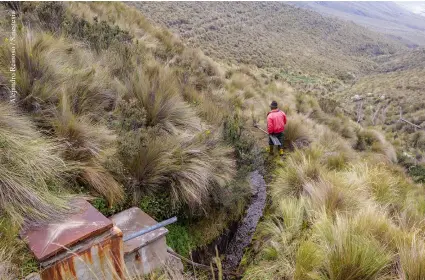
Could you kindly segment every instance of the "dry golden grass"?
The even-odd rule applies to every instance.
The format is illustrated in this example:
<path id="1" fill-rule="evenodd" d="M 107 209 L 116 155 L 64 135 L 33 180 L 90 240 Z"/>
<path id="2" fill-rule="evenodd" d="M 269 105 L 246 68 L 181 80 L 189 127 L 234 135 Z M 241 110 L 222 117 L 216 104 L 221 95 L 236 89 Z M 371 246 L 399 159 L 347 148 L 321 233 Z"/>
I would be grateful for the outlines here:
<path id="1" fill-rule="evenodd" d="M 1 156 L 0 181 L 1 187 L 0 194 L 0 208 L 3 215 L 7 215 L 17 224 L 22 223 L 25 218 L 32 220 L 38 220 L 50 218 L 57 218 L 60 213 L 67 210 L 66 201 L 53 191 L 60 190 L 64 185 L 64 178 L 70 167 L 66 165 L 59 155 L 61 147 L 53 141 L 41 136 L 34 126 L 26 117 L 19 115 L 13 107 L 7 104 L 0 103 L 0 144 Z"/>
<path id="2" fill-rule="evenodd" d="M 112 203 L 124 199 L 127 205 L 141 203 L 140 197 L 149 194 L 162 203 L 176 207 L 192 223 L 210 213 L 210 233 L 206 239 L 213 240 L 230 220 L 240 217 L 248 188 L 243 176 L 263 159 L 257 146 L 267 146 L 266 136 L 253 128 L 252 120 L 263 126 L 271 100 L 276 100 L 288 116 L 285 145 L 290 148 L 282 163 L 271 164 L 276 168 L 270 187 L 271 206 L 257 231 L 258 247 L 254 248 L 245 279 L 402 279 L 423 277 L 423 245 L 421 240 L 412 238 L 425 236 L 424 211 L 425 197 L 420 186 L 413 184 L 401 169 L 395 166 L 395 151 L 382 134 L 354 123 L 344 116 L 339 103 L 314 98 L 313 93 L 325 93 L 335 89 L 339 83 L 292 71 L 269 72 L 254 66 L 226 65 L 217 63 L 199 51 L 187 48 L 172 34 L 151 24 L 138 12 L 121 3 L 66 3 L 38 3 L 23 16 L 31 22 L 39 22 L 34 29 L 20 29 L 18 86 L 19 94 L 16 105 L 1 105 L 0 118 L 0 144 L 7 145 L 0 157 L 6 163 L 0 170 L 1 183 L 5 187 L 0 202 L 1 212 L 13 217 L 46 217 L 64 209 L 64 203 L 56 193 L 64 190 L 64 178 L 73 184 L 64 194 L 70 194 L 76 189 L 105 197 Z M 230 49 L 236 49 L 242 61 L 291 68 L 299 64 L 312 72 L 324 70 L 331 75 L 360 70 L 370 59 L 370 51 L 377 48 L 388 54 L 399 47 L 369 31 L 361 40 L 353 41 L 364 29 L 326 19 L 279 4 L 223 4 L 208 3 L 204 5 L 224 9 L 229 5 L 238 6 L 237 18 L 228 17 L 230 22 L 244 17 L 249 22 L 257 23 L 275 8 L 282 12 L 281 19 L 271 18 L 265 25 L 274 25 L 253 41 L 268 50 L 256 59 L 252 53 L 257 49 L 242 42 L 234 48 L 236 37 L 234 31 L 216 41 L 214 33 L 229 29 L 214 29 L 215 23 L 223 18 L 212 19 L 203 40 L 222 44 L 224 55 Z M 10 48 L 1 46 L 1 81 L 5 80 Z M 319 32 L 326 32 L 331 41 L 318 44 L 312 49 L 299 47 L 302 40 L 313 46 Z M 293 30 L 299 30 L 297 37 L 279 26 L 289 22 L 294 23 Z M 423 136 L 418 132 L 411 141 L 420 149 Z M 62 20 L 48 11 L 59 11 L 65 9 Z M 282 49 L 278 43 L 284 34 L 288 44 Z M 85 26 L 84 33 L 66 25 Z M 236 161 L 242 178 L 235 178 Z M 174 16 L 189 13 L 176 9 Z M 201 4 L 182 4 L 197 9 Z M 300 13 L 306 17 L 299 21 L 295 20 Z M 246 37 L 259 35 L 257 30 Z M 165 2 L 163 8 L 175 5 Z M 164 194 L 170 201 L 160 200 Z M 226 214 L 230 209 L 239 213 Z M 158 4 L 146 4 L 147 9 Z"/>
<path id="3" fill-rule="evenodd" d="M 6 252 L 3 248 L 0 252 L 0 279 L 3 280 L 13 279 L 16 275 L 16 269 L 12 263 L 10 261 L 10 252 Z"/>

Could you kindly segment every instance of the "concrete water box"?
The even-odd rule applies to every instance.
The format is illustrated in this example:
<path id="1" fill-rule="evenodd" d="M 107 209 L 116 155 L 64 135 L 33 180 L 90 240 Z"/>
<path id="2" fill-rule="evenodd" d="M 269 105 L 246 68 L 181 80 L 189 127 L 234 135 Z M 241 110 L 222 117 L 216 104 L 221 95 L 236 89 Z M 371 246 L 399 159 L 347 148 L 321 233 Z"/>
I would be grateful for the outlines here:
<path id="1" fill-rule="evenodd" d="M 124 261 L 130 276 L 141 275 L 149 273 L 153 270 L 162 266 L 166 263 L 170 256 L 167 252 L 166 240 L 165 236 L 168 232 L 167 228 L 162 227 L 132 239 L 125 241 L 123 245 L 124 251 Z M 133 207 L 110 217 L 114 224 L 121 229 L 124 239 L 130 235 L 157 224 L 157 222 L 137 207 Z"/>
<path id="2" fill-rule="evenodd" d="M 124 266 L 122 234 L 121 230 L 86 201 L 81 199 L 73 201 L 73 207 L 80 210 L 61 221 L 41 226 L 30 227 L 21 233 L 21 238 L 24 239 L 40 264 L 42 269 L 40 275 L 42 280 L 59 280 L 63 279 L 72 280 L 76 279 L 80 280 L 103 279 L 122 279 Z"/>

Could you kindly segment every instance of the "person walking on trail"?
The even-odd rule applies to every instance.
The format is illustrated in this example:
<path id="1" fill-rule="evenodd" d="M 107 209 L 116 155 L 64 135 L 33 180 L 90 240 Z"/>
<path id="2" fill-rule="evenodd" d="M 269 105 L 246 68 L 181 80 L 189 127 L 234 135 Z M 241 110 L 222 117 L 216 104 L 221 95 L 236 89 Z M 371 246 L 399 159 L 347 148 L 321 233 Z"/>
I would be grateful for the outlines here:
<path id="1" fill-rule="evenodd" d="M 278 105 L 276 101 L 272 101 L 270 106 L 271 110 L 267 115 L 267 128 L 269 136 L 269 152 L 272 156 L 274 153 L 274 144 L 270 136 L 274 136 L 279 140 L 281 145 L 278 146 L 279 150 L 279 155 L 283 155 L 283 150 L 284 132 L 285 126 L 287 122 L 286 114 L 282 111 L 278 109 Z"/>

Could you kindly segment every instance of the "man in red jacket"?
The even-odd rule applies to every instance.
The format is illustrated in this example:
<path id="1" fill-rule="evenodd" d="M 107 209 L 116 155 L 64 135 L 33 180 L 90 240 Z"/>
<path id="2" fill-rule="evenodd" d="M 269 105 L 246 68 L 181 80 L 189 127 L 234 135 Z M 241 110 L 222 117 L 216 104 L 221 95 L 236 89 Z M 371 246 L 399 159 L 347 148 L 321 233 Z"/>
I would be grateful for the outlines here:
<path id="1" fill-rule="evenodd" d="M 279 140 L 281 144 L 279 147 L 279 154 L 283 156 L 283 149 L 284 133 L 285 126 L 287 122 L 286 114 L 278 109 L 278 105 L 276 101 L 272 101 L 271 105 L 270 106 L 271 110 L 267 115 L 267 126 L 269 135 L 275 136 Z M 273 155 L 274 144 L 270 137 L 269 136 L 269 140 L 270 154 Z"/>

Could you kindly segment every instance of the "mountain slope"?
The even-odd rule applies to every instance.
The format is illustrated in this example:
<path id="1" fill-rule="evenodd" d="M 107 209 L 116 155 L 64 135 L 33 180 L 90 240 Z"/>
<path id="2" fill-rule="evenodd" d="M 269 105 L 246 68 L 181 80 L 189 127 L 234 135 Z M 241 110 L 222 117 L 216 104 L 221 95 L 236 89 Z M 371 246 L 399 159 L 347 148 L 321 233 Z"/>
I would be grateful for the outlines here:
<path id="1" fill-rule="evenodd" d="M 318 12 L 323 15 L 336 17 L 342 19 L 355 22 L 355 23 L 388 35 L 405 43 L 410 46 L 421 45 L 425 45 L 425 19 L 422 17 L 407 10 L 392 2 L 289 2 L 293 5 Z"/>
<path id="2" fill-rule="evenodd" d="M 254 194 L 245 180 L 251 170 L 262 170 L 268 183 L 268 208 L 258 227 L 254 246 L 248 249 L 240 270 L 245 279 L 320 279 L 336 275 L 341 279 L 425 279 L 425 237 L 425 197 L 423 186 L 414 184 L 398 164 L 394 147 L 377 131 L 363 127 L 347 118 L 339 104 L 316 99 L 306 91 L 293 88 L 284 81 L 291 78 L 299 83 L 310 85 L 311 77 L 274 69 L 260 69 L 241 64 L 227 66 L 216 62 L 199 51 L 187 47 L 171 33 L 152 24 L 138 11 L 118 2 L 23 2 L 16 6 L 18 27 L 15 50 L 10 44 L 0 44 L 0 75 L 2 99 L 0 110 L 0 279 L 15 279 L 41 267 L 28 257 L 22 240 L 17 238 L 18 220 L 32 214 L 37 219 L 53 216 L 61 218 L 61 201 L 82 193 L 97 197 L 91 203 L 106 215 L 137 205 L 157 220 L 177 215 L 179 221 L 168 228 L 167 244 L 180 254 L 188 256 L 191 249 L 209 244 L 226 230 L 230 222 L 241 220 L 250 196 Z M 350 42 L 343 41 L 351 38 L 346 25 L 338 22 L 333 25 L 315 13 L 291 12 L 282 18 L 290 19 L 278 31 L 274 43 L 284 33 L 293 41 L 277 46 L 286 52 L 297 46 L 287 57 L 295 59 L 306 49 L 321 57 L 294 61 L 294 66 L 311 71 L 331 67 L 327 73 L 348 68 L 370 63 L 382 74 L 423 69 L 419 51 L 403 53 L 374 56 L 374 51 L 398 46 L 388 41 L 375 41 L 374 33 L 364 31 L 366 37 Z M 252 126 L 253 121 L 264 128 L 270 100 L 276 100 L 289 117 L 285 132 L 285 157 L 266 156 L 267 135 Z M 16 96 L 9 87 L 11 51 L 16 51 Z M 0 18 L 0 41 L 7 42 L 10 30 L 9 18 Z M 211 275 L 197 275 L 200 271 L 186 267 L 186 279 L 211 279 Z M 177 279 L 156 270 L 150 279 Z M 232 10 L 228 14 L 238 20 L 244 10 Z M 274 23 L 274 19 L 259 28 L 258 35 Z M 0 14 L 7 14 L 9 7 L 0 6 Z M 323 31 L 330 41 L 319 42 Z M 365 42 L 377 43 L 358 49 Z M 278 7 L 271 4 L 265 3 L 266 8 Z M 220 258 L 216 258 L 215 265 L 220 266 Z M 228 36 L 242 36 L 236 32 Z"/>
<path id="3" fill-rule="evenodd" d="M 325 17 L 317 13 L 301 9 L 280 2 L 228 2 L 224 3 L 202 2 L 167 2 L 163 3 L 147 2 L 128 3 L 134 5 L 151 19 L 166 26 L 177 33 L 193 46 L 201 47 L 213 56 L 222 60 L 252 64 L 262 67 L 277 67 L 292 70 L 301 70 L 308 73 L 345 74 L 349 72 L 357 72 L 364 68 L 372 69 L 375 65 L 369 57 L 392 53 L 403 47 L 402 45 L 381 35 L 349 22 L 340 21 Z"/>
<path id="4" fill-rule="evenodd" d="M 341 91 L 334 92 L 328 95 L 329 98 L 334 98 L 343 104 L 345 108 L 351 111 L 354 119 L 358 119 L 362 124 L 367 126 L 371 125 L 378 126 L 387 131 L 394 142 L 399 144 L 404 152 L 410 152 L 419 160 L 424 161 L 425 151 L 425 140 L 424 133 L 414 125 L 425 128 L 425 102 L 423 95 L 425 88 L 425 49 L 418 49 L 416 50 L 378 58 L 380 59 L 376 62 L 380 65 L 376 72 L 359 78 L 353 85 Z M 415 125 L 400 121 L 400 113 L 402 114 L 402 118 L 414 124 Z"/>

